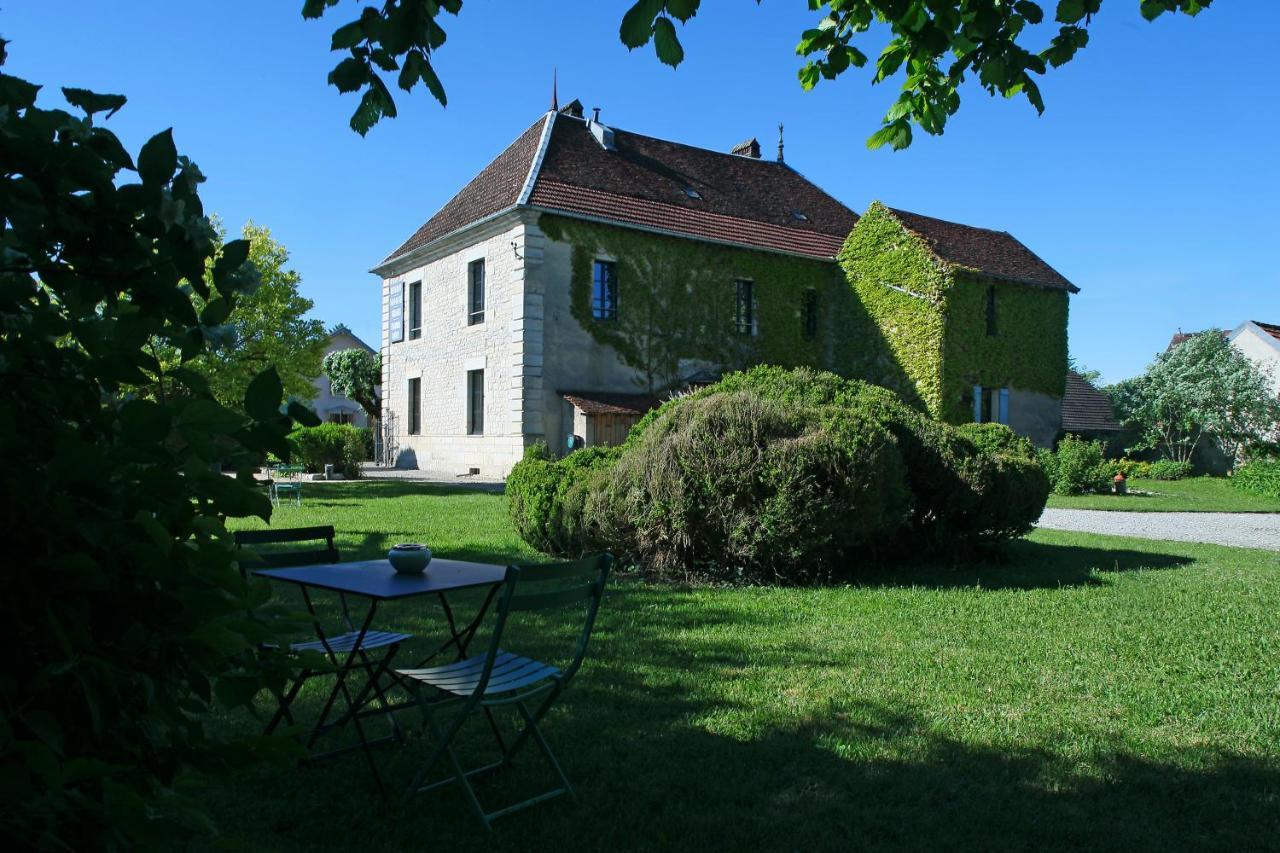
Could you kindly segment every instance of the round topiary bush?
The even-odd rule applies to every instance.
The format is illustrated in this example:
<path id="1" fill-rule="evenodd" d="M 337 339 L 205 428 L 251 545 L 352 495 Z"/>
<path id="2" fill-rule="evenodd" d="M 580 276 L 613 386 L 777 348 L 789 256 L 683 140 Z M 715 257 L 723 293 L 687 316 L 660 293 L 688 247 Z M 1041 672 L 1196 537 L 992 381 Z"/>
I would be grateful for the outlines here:
<path id="1" fill-rule="evenodd" d="M 886 544 L 906 520 L 910 505 L 903 464 L 892 436 L 873 419 L 851 409 L 827 419 L 816 407 L 790 405 L 742 391 L 717 390 L 672 401 L 635 433 L 613 469 L 596 504 L 602 533 L 626 544 L 627 551 L 643 565 L 662 573 L 752 582 L 799 582 L 850 574 L 849 555 Z"/>
<path id="2" fill-rule="evenodd" d="M 523 459 L 514 466 L 506 481 L 509 514 L 517 531 L 525 541 L 538 550 L 554 555 L 575 557 L 595 548 L 601 541 L 585 516 L 585 508 L 593 483 L 593 474 L 610 469 L 620 453 L 618 448 L 593 447 L 578 451 L 558 461 L 545 443 L 539 442 L 526 449 Z"/>

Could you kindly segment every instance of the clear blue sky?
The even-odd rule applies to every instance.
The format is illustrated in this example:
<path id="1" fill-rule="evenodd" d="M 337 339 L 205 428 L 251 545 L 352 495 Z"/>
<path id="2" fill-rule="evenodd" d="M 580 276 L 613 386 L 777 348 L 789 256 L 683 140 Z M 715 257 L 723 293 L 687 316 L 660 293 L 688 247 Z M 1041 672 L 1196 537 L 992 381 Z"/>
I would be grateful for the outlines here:
<path id="1" fill-rule="evenodd" d="M 9 0 L 0 5 L 0 34 L 12 41 L 7 71 L 49 87 L 71 85 L 128 95 L 130 104 L 109 123 L 133 151 L 152 133 L 172 125 L 180 151 L 192 157 L 210 179 L 201 191 L 207 207 L 235 229 L 248 218 L 265 225 L 288 247 L 318 318 L 344 323 L 377 346 L 377 282 L 366 270 L 401 242 L 548 106 L 552 66 L 558 67 L 561 103 L 576 97 L 618 127 L 721 150 L 754 134 L 771 154 L 779 121 L 786 123 L 786 161 L 858 212 L 875 199 L 909 210 L 1011 232 L 1081 287 L 1071 306 L 1071 351 L 1110 382 L 1138 373 L 1177 328 L 1233 327 L 1246 318 L 1280 323 L 1280 279 L 1274 254 L 1280 225 L 1280 129 L 1272 61 L 1280 4 L 1271 0 L 1222 0 L 1196 20 L 1177 15 L 1149 25 L 1137 15 L 1138 0 L 1107 0 L 1086 52 L 1042 83 L 1048 109 L 1041 118 L 1024 101 L 993 99 L 972 85 L 944 137 L 920 136 L 908 152 L 867 151 L 864 142 L 897 92 L 856 71 L 805 94 L 796 81 L 795 42 L 814 18 L 802 0 L 709 2 L 682 35 L 688 59 L 677 71 L 658 64 L 650 49 L 628 53 L 616 36 L 627 1 L 467 0 L 461 16 L 443 20 L 450 39 L 436 59 L 451 102 L 444 110 L 423 91 L 397 97 L 401 115 L 360 138 L 346 127 L 355 99 L 327 87 L 329 33 L 360 8 L 348 1 L 319 23 L 300 19 L 301 1 L 189 3 L 178 0 Z"/>

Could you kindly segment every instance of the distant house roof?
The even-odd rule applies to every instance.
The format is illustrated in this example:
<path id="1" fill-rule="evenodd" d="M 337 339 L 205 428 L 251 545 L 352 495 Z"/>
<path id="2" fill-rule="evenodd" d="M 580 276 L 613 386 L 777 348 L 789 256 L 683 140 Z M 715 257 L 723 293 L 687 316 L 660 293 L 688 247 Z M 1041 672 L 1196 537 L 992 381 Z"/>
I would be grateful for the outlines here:
<path id="1" fill-rule="evenodd" d="M 356 335 L 345 324 L 339 323 L 329 330 L 330 340 L 331 344 L 340 336 L 344 335 L 350 337 L 359 347 L 364 349 L 371 353 L 377 352 Z"/>
<path id="2" fill-rule="evenodd" d="M 588 391 L 559 391 L 558 394 L 579 410 L 588 415 L 616 414 L 623 415 L 642 415 L 659 405 L 661 401 L 658 397 L 651 395 Z"/>
<path id="3" fill-rule="evenodd" d="M 857 220 L 857 215 L 786 164 L 745 154 L 719 152 L 614 129 L 563 111 L 547 113 L 525 131 L 382 263 L 388 262 L 504 210 L 521 207 L 666 232 L 675 235 L 825 259 L 833 258 Z M 609 130 L 608 147 L 596 138 Z"/>
<path id="4" fill-rule="evenodd" d="M 1180 328 L 1172 337 L 1165 351 L 1171 350 L 1183 343 L 1190 338 L 1203 332 L 1183 333 Z M 1230 334 L 1230 330 L 1220 330 L 1220 334 L 1225 338 Z"/>
<path id="5" fill-rule="evenodd" d="M 991 278 L 1075 292 L 1079 289 L 1009 233 L 961 224 L 892 208 L 887 208 L 907 229 L 926 241 L 938 258 L 948 264 L 967 269 Z"/>
<path id="6" fill-rule="evenodd" d="M 1113 407 L 1108 397 L 1092 385 L 1079 374 L 1068 370 L 1065 390 L 1061 405 L 1062 411 L 1062 431 L 1071 433 L 1115 432 L 1123 429 L 1115 417 Z"/>
<path id="7" fill-rule="evenodd" d="M 1277 340 L 1280 340 L 1280 325 L 1266 323 L 1254 320 L 1252 323 L 1269 335 Z"/>

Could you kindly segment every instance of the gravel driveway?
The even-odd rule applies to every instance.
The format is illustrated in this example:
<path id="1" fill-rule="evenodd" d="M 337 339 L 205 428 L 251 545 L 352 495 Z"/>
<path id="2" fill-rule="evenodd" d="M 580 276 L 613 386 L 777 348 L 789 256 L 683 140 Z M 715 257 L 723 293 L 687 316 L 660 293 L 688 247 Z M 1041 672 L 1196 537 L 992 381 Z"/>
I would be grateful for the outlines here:
<path id="1" fill-rule="evenodd" d="M 1280 513 L 1150 512 L 1127 512 L 1073 509 L 1046 508 L 1038 523 L 1043 528 L 1154 539 L 1209 543 L 1280 551 Z"/>

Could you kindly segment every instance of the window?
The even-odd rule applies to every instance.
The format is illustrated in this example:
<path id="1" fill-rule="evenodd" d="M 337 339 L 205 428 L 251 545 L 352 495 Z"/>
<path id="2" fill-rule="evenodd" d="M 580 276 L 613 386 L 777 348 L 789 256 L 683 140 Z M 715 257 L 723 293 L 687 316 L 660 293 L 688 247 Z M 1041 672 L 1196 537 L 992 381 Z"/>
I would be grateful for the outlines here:
<path id="1" fill-rule="evenodd" d="M 973 393 L 974 421 L 980 423 L 996 423 L 1007 424 L 1009 411 L 1009 390 L 1005 388 L 984 388 L 980 385 L 974 385 Z"/>
<path id="2" fill-rule="evenodd" d="M 342 424 L 354 424 L 355 413 L 338 411 L 329 412 L 327 420 L 329 423 Z"/>
<path id="3" fill-rule="evenodd" d="M 484 370 L 472 370 L 467 372 L 467 430 L 469 435 L 482 435 L 484 430 Z"/>
<path id="4" fill-rule="evenodd" d="M 419 339 L 422 335 L 422 283 L 419 281 L 409 284 L 409 339 Z"/>
<path id="5" fill-rule="evenodd" d="M 610 261 L 596 260 L 594 264 L 593 277 L 592 306 L 592 316 L 598 320 L 616 320 L 618 307 L 618 292 L 616 264 Z"/>
<path id="6" fill-rule="evenodd" d="M 807 340 L 813 340 L 817 337 L 818 325 L 818 293 L 816 289 L 806 289 L 803 294 L 801 310 L 801 321 L 803 337 Z"/>
<path id="7" fill-rule="evenodd" d="M 735 280 L 736 300 L 735 327 L 738 333 L 744 335 L 755 335 L 757 331 L 756 306 L 754 291 L 754 282 L 747 280 Z"/>
<path id="8" fill-rule="evenodd" d="M 419 435 L 421 426 L 420 422 L 421 402 L 421 378 L 413 378 L 408 381 L 408 407 L 407 430 L 409 435 Z"/>
<path id="9" fill-rule="evenodd" d="M 469 288 L 468 301 L 468 314 L 467 325 L 473 325 L 484 323 L 485 301 L 485 261 L 481 259 L 470 263 L 468 269 Z"/>
<path id="10" fill-rule="evenodd" d="M 986 332 L 988 336 L 995 336 L 997 332 L 996 315 L 996 296 L 994 284 L 987 287 L 986 302 Z"/>

